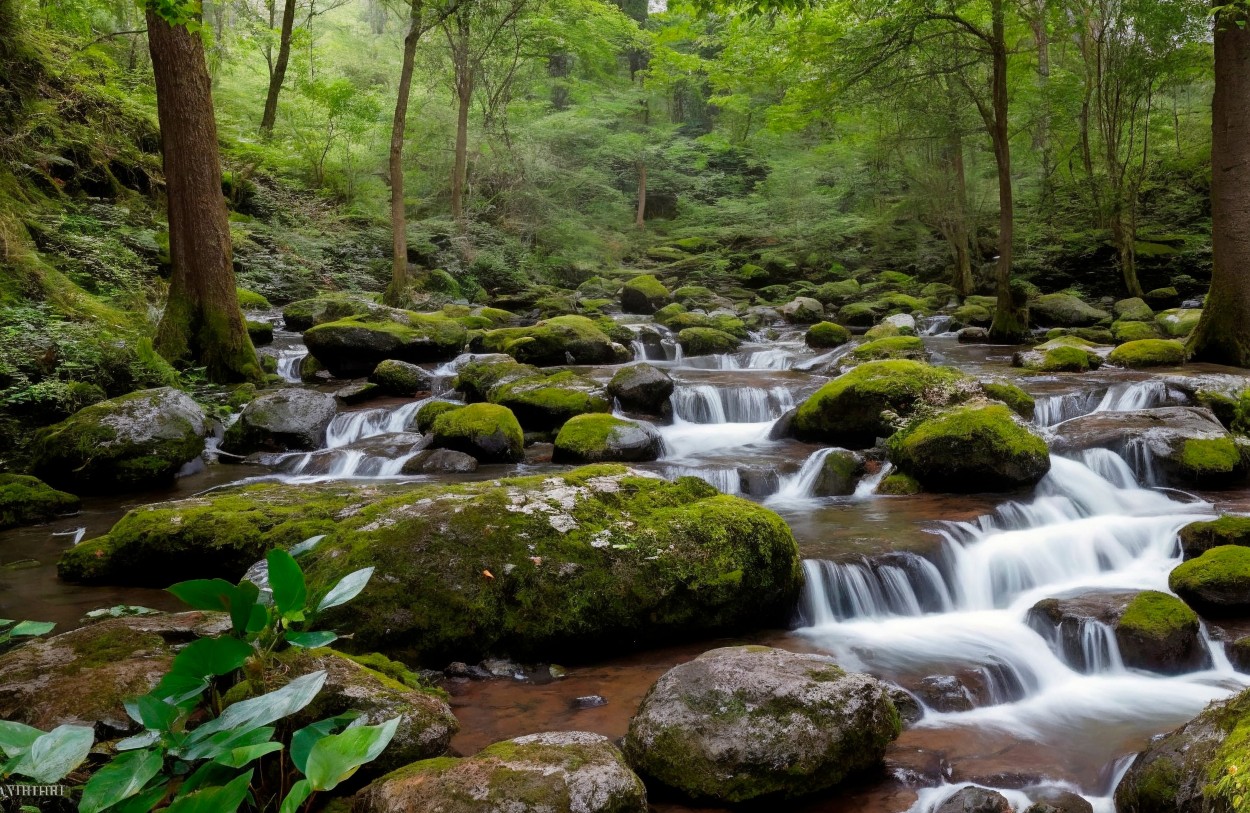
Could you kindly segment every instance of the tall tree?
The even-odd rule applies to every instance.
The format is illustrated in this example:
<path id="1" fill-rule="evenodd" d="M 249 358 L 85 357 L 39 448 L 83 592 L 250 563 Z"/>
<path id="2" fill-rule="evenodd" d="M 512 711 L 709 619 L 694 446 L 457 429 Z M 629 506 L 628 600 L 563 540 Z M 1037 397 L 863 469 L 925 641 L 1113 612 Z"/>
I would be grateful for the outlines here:
<path id="1" fill-rule="evenodd" d="M 1250 23 L 1246 0 L 1239 1 L 1217 7 L 1214 16 L 1214 91 L 1212 103 L 1212 162 L 1211 207 L 1213 264 L 1212 283 L 1200 322 L 1189 339 L 1189 350 L 1194 358 L 1250 368 Z"/>
<path id="2" fill-rule="evenodd" d="M 285 0 L 283 10 L 279 35 L 279 47 L 277 56 L 271 70 L 268 89 L 259 132 L 266 136 L 271 135 L 276 119 L 279 95 L 284 82 L 290 56 L 296 6 L 296 0 Z"/>
<path id="3" fill-rule="evenodd" d="M 150 53 L 154 71 L 166 186 L 172 276 L 166 306 L 153 343 L 160 354 L 175 364 L 201 364 L 213 381 L 257 380 L 263 376 L 237 300 L 227 213 L 221 185 L 222 174 L 212 96 L 202 40 L 191 28 L 199 25 L 191 4 L 169 0 L 147 0 L 146 13 Z"/>

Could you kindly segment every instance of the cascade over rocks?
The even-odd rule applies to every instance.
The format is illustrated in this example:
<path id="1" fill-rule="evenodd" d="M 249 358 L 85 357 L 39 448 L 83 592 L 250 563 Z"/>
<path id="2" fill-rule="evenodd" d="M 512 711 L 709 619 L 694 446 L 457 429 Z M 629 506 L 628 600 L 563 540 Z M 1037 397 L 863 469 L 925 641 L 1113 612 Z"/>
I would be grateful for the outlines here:
<path id="1" fill-rule="evenodd" d="M 1012 813 L 1012 809 L 1008 800 L 1001 794 L 995 791 L 973 785 L 963 788 L 954 793 L 935 809 L 935 813 Z"/>
<path id="2" fill-rule="evenodd" d="M 619 401 L 622 408 L 626 410 L 651 415 L 663 415 L 669 411 L 669 399 L 674 389 L 674 383 L 668 373 L 644 362 L 624 367 L 614 374 L 608 385 L 608 392 Z"/>
<path id="3" fill-rule="evenodd" d="M 794 798 L 831 788 L 881 764 L 887 745 L 901 733 L 900 716 L 890 697 L 891 688 L 866 675 L 843 671 L 830 658 L 757 646 L 714 649 L 665 673 L 648 692 L 631 724 L 623 747 L 628 760 L 641 774 L 696 800 L 734 804 L 771 796 Z"/>
<path id="4" fill-rule="evenodd" d="M 528 735 L 491 745 L 472 757 L 436 759 L 416 762 L 384 776 L 357 794 L 351 808 L 359 813 L 591 813 L 647 813 L 647 790 L 606 736 L 586 732 L 566 731 Z"/>
<path id="5" fill-rule="evenodd" d="M 759 505 L 722 494 L 695 477 L 669 482 L 618 466 L 600 465 L 562 473 L 473 483 L 409 487 L 337 482 L 311 485 L 258 484 L 136 509 L 125 516 L 106 536 L 83 542 L 66 553 L 58 567 L 62 578 L 100 583 L 164 586 L 185 577 L 237 579 L 272 546 L 289 546 L 316 534 L 328 535 L 305 560 L 315 584 L 358 568 L 375 565 L 377 572 L 362 595 L 324 620 L 328 626 L 353 630 L 352 649 L 383 652 L 411 663 L 444 659 L 478 660 L 489 653 L 531 657 L 648 643 L 784 623 L 793 608 L 802 579 L 797 546 L 784 520 Z"/>
<path id="6" fill-rule="evenodd" d="M 327 429 L 337 413 L 335 398 L 328 394 L 300 388 L 285 388 L 259 395 L 248 404 L 233 425 L 227 430 L 222 445 L 223 450 L 235 455 L 245 455 L 259 451 L 316 450 L 325 445 Z"/>
<path id="7" fill-rule="evenodd" d="M 184 464 L 196 458 L 203 452 L 206 426 L 203 410 L 189 395 L 169 386 L 136 392 L 88 406 L 61 422 L 40 430 L 35 437 L 31 452 L 31 472 L 51 485 L 79 493 L 103 493 L 130 490 L 171 484 Z"/>

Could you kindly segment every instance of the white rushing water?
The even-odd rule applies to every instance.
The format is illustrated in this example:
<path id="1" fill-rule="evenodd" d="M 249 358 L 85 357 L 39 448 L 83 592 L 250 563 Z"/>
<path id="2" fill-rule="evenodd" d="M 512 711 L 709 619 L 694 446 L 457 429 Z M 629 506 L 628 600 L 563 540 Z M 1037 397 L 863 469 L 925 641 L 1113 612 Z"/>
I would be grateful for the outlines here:
<path id="1" fill-rule="evenodd" d="M 1158 407 L 1185 404 L 1188 400 L 1184 393 L 1157 379 L 1115 384 L 1100 394 L 1098 390 L 1086 390 L 1078 392 L 1036 398 L 1034 423 L 1039 426 L 1052 427 L 1071 419 L 1093 413 L 1119 411 L 1133 411 Z"/>
<path id="2" fill-rule="evenodd" d="M 794 406 L 794 397 L 789 389 L 780 386 L 767 389 L 746 386 L 726 387 L 709 384 L 682 384 L 677 386 L 670 399 L 675 417 L 690 423 L 759 423 L 774 420 Z"/>
<path id="3" fill-rule="evenodd" d="M 1120 756 L 1117 737 L 1100 752 L 1095 731 L 1138 732 L 1143 736 L 1190 720 L 1208 703 L 1250 682 L 1230 668 L 1221 646 L 1208 643 L 1214 668 L 1173 677 L 1126 669 L 1110 628 L 1095 621 L 1081 628 L 1081 664 L 1066 663 L 1057 644 L 1028 625 L 1028 610 L 1040 599 L 1094 590 L 1167 590 L 1167 574 L 1180 561 L 1176 533 L 1187 523 L 1212 516 L 1209 503 L 1180 501 L 1138 486 L 1127 463 L 1109 450 L 1093 450 L 1077 461 L 1056 457 L 1031 501 L 1009 503 L 973 521 L 940 523 L 940 553 L 932 560 L 908 552 L 839 563 L 809 559 L 804 565 L 807 579 L 799 611 L 802 634 L 847 667 L 902 681 L 927 675 L 977 675 L 984 690 L 973 710 L 938 712 L 929 707 L 919 726 L 1008 732 L 1014 737 L 1057 743 L 1077 742 L 1108 765 Z M 929 812 L 960 786 L 924 790 L 912 811 Z M 1083 790 L 1098 809 L 1109 810 L 1111 786 Z"/>

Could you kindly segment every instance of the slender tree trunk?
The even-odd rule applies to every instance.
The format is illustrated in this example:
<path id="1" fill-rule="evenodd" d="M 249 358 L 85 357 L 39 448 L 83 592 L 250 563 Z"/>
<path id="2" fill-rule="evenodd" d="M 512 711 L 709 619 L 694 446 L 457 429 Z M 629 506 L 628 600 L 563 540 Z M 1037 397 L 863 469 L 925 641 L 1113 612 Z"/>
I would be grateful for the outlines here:
<path id="1" fill-rule="evenodd" d="M 1048 0 L 1034 0 L 1035 17 L 1031 20 L 1037 51 L 1038 64 L 1037 69 L 1040 100 L 1040 110 L 1034 140 L 1034 146 L 1040 158 L 1042 207 L 1043 211 L 1049 214 L 1053 211 L 1054 190 L 1053 185 L 1053 163 L 1051 153 L 1051 122 L 1049 92 L 1051 70 L 1049 33 L 1047 23 L 1047 10 Z"/>
<path id="2" fill-rule="evenodd" d="M 637 196 L 637 201 L 635 222 L 635 226 L 640 229 L 644 228 L 645 224 L 645 218 L 647 191 L 647 167 L 645 161 L 639 160 L 636 164 L 638 173 Z"/>
<path id="3" fill-rule="evenodd" d="M 1135 229 L 1121 208 L 1114 213 L 1109 221 L 1112 239 L 1117 251 L 1117 257 L 1124 287 L 1130 297 L 1141 297 L 1144 293 L 1137 276 L 1135 247 L 1136 239 Z"/>
<path id="4" fill-rule="evenodd" d="M 1250 27 L 1238 26 L 1246 21 L 1246 11 L 1216 14 L 1214 35 L 1215 83 L 1212 107 L 1212 174 L 1211 193 L 1213 260 L 1212 283 L 1202 317 L 1189 342 L 1189 351 L 1197 359 L 1250 368 Z"/>
<path id="5" fill-rule="evenodd" d="M 405 38 L 402 64 L 389 148 L 388 164 L 391 190 L 392 279 L 384 297 L 387 303 L 393 305 L 399 304 L 408 285 L 408 273 L 405 201 L 404 190 L 403 151 L 405 139 L 407 111 L 409 103 L 416 48 L 422 32 L 421 25 L 422 0 L 410 0 L 410 15 L 409 28 Z"/>
<path id="6" fill-rule="evenodd" d="M 270 81 L 260 128 L 260 132 L 267 137 L 272 134 L 275 121 L 279 95 L 283 84 L 289 60 L 294 22 L 296 0 L 285 0 L 280 33 L 279 51 L 270 76 Z"/>
<path id="7" fill-rule="evenodd" d="M 962 135 L 959 130 L 957 117 L 952 117 L 951 129 L 946 146 L 948 170 L 951 176 L 953 197 L 949 235 L 954 257 L 954 271 L 951 283 L 961 297 L 970 295 L 974 287 L 971 264 L 971 237 L 968 219 L 968 207 L 966 173 L 963 151 Z"/>
<path id="8" fill-rule="evenodd" d="M 1004 0 L 991 0 L 992 26 L 992 112 L 990 126 L 998 177 L 999 199 L 999 255 L 996 267 L 996 284 L 997 306 L 989 334 L 995 341 L 1018 342 L 1028 333 L 1026 321 L 1021 311 L 1021 303 L 1016 302 L 1010 283 L 1013 261 L 1014 235 L 1014 206 L 1008 121 L 1009 105 L 1007 81 L 1008 58 L 1005 36 L 1005 23 Z"/>
<path id="9" fill-rule="evenodd" d="M 149 46 L 154 70 L 167 197 L 172 275 L 167 303 L 155 337 L 155 348 L 172 363 L 202 365 L 213 381 L 259 380 L 262 375 L 237 299 L 226 208 L 221 186 L 222 176 L 211 91 L 202 40 L 183 26 L 172 26 L 150 8 L 147 15 Z"/>
<path id="10" fill-rule="evenodd" d="M 460 223 L 464 221 L 464 189 L 466 184 L 467 162 L 468 119 L 472 98 L 473 78 L 469 55 L 470 41 L 469 21 L 466 13 L 457 14 L 457 53 L 453 54 L 455 65 L 455 78 L 457 101 L 457 118 L 453 173 L 451 188 L 451 207 L 453 219 Z"/>

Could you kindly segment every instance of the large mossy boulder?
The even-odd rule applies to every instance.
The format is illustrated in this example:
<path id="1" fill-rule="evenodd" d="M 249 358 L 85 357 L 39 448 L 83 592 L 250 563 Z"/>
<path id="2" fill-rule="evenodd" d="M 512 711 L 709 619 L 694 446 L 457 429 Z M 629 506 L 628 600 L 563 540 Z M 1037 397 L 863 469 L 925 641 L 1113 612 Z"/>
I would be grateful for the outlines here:
<path id="1" fill-rule="evenodd" d="M 802 580 L 797 544 L 782 518 L 757 504 L 722 494 L 696 477 L 670 482 L 616 466 L 600 464 L 563 473 L 464 484 L 411 487 L 341 483 L 310 485 L 261 484 L 133 510 L 105 536 L 78 544 L 61 559 L 60 574 L 69 580 L 165 586 L 184 577 L 236 579 L 273 546 L 290 546 L 316 534 L 327 534 L 306 561 L 315 585 L 362 567 L 378 568 L 362 595 L 324 620 L 328 626 L 353 631 L 352 650 L 383 652 L 409 663 L 435 663 L 507 653 L 517 657 L 558 657 L 745 629 L 784 623 L 792 611 Z"/>
<path id="2" fill-rule="evenodd" d="M 1173 338 L 1185 338 L 1195 329 L 1202 315 L 1201 309 L 1191 309 L 1179 308 L 1160 312 L 1156 317 L 1155 322 L 1166 335 Z"/>
<path id="3" fill-rule="evenodd" d="M 399 397 L 413 397 L 419 393 L 432 391 L 433 385 L 433 378 L 427 370 L 415 364 L 395 359 L 387 359 L 378 363 L 369 376 L 369 381 L 377 386 L 381 394 Z"/>
<path id="4" fill-rule="evenodd" d="M 1179 366 L 1185 362 L 1187 354 L 1184 344 L 1178 341 L 1157 339 L 1143 339 L 1123 343 L 1110 352 L 1107 361 L 1118 366 L 1132 368 L 1143 368 L 1163 366 Z"/>
<path id="5" fill-rule="evenodd" d="M 958 371 L 909 360 L 889 360 L 864 363 L 825 385 L 800 405 L 791 424 L 791 432 L 800 439 L 827 443 L 854 449 L 869 448 L 878 438 L 891 436 L 896 428 L 894 420 L 909 416 L 922 401 L 938 404 L 959 402 L 973 396 L 978 390 L 976 382 Z"/>
<path id="6" fill-rule="evenodd" d="M 717 354 L 726 354 L 736 352 L 741 344 L 738 337 L 720 330 L 713 328 L 692 327 L 681 330 L 677 335 L 677 339 L 685 355 L 690 356 L 697 356 Z"/>
<path id="7" fill-rule="evenodd" d="M 0 474 L 0 530 L 49 520 L 61 515 L 77 511 L 81 502 L 77 496 L 53 488 L 37 478 L 25 475 L 9 474 Z"/>
<path id="8" fill-rule="evenodd" d="M 1191 721 L 1162 737 L 1154 739 L 1136 759 L 1115 789 L 1114 798 L 1117 813 L 1234 813 L 1233 788 L 1216 790 L 1212 783 L 1228 774 L 1230 766 L 1245 770 L 1246 753 L 1250 752 L 1250 689 L 1228 700 L 1213 704 Z"/>
<path id="9" fill-rule="evenodd" d="M 552 462 L 561 463 L 637 462 L 656 460 L 663 453 L 663 442 L 658 432 L 649 425 L 633 421 L 620 419 L 608 414 L 584 414 L 573 418 L 563 425 L 555 439 Z"/>
<path id="10" fill-rule="evenodd" d="M 923 342 L 919 337 L 898 335 L 865 342 L 850 352 L 850 360 L 857 362 L 890 359 L 908 359 L 918 361 L 927 361 L 929 356 Z"/>
<path id="11" fill-rule="evenodd" d="M 1154 320 L 1155 316 L 1153 309 L 1140 297 L 1121 299 L 1115 303 L 1113 308 L 1116 319 L 1131 322 L 1150 322 Z"/>
<path id="12" fill-rule="evenodd" d="M 838 347 L 850 341 L 851 337 L 849 330 L 842 326 L 832 322 L 822 321 L 810 327 L 804 337 L 806 345 L 814 349 L 829 349 Z"/>
<path id="13" fill-rule="evenodd" d="M 133 393 L 87 406 L 64 421 L 40 430 L 35 437 L 31 451 L 31 472 L 53 486 L 79 493 L 115 492 L 169 485 L 183 466 L 203 452 L 206 426 L 203 410 L 189 395 L 167 386 Z"/>
<path id="14" fill-rule="evenodd" d="M 887 746 L 901 732 L 901 721 L 887 687 L 870 676 L 844 671 L 827 657 L 756 646 L 715 649 L 668 671 L 650 689 L 630 724 L 624 747 L 626 757 L 639 773 L 698 801 L 733 804 L 771 797 L 795 798 L 832 788 L 881 764 Z"/>
<path id="15" fill-rule="evenodd" d="M 800 296 L 781 307 L 781 314 L 784 320 L 791 324 L 814 324 L 820 322 L 824 319 L 824 308 L 820 301 L 812 298 Z"/>
<path id="16" fill-rule="evenodd" d="M 327 294 L 319 297 L 291 302 L 283 308 L 283 316 L 286 329 L 293 331 L 303 332 L 317 325 L 350 317 L 363 316 L 386 310 L 383 306 L 359 296 L 340 294 Z"/>
<path id="17" fill-rule="evenodd" d="M 618 401 L 624 410 L 652 415 L 663 415 L 669 411 L 669 399 L 674 390 L 674 383 L 669 374 L 647 363 L 640 363 L 624 367 L 614 374 L 607 387 L 608 393 Z"/>
<path id="18" fill-rule="evenodd" d="M 1218 617 L 1241 616 L 1250 614 L 1250 548 L 1232 545 L 1213 548 L 1173 569 L 1169 577 L 1169 587 L 1187 603 L 1205 616 Z"/>
<path id="19" fill-rule="evenodd" d="M 670 292 L 655 276 L 647 274 L 635 277 L 625 283 L 621 289 L 621 306 L 626 313 L 643 314 L 651 314 L 667 304 L 670 298 Z"/>
<path id="20" fill-rule="evenodd" d="M 261 394 L 250 402 L 226 433 L 221 447 L 224 451 L 237 455 L 246 455 L 257 451 L 278 452 L 293 450 L 316 450 L 325 445 L 327 430 L 337 412 L 335 397 L 326 393 L 292 387 Z"/>
<path id="21" fill-rule="evenodd" d="M 1225 515 L 1215 520 L 1192 523 L 1184 527 L 1180 532 L 1180 540 L 1182 552 L 1185 559 L 1191 559 L 1215 547 L 1230 545 L 1250 547 L 1250 516 Z"/>
<path id="22" fill-rule="evenodd" d="M 1030 320 L 1036 324 L 1048 327 L 1090 327 L 1104 321 L 1110 321 L 1111 316 L 1104 311 L 1089 305 L 1077 297 L 1069 294 L 1057 293 L 1043 295 L 1029 302 Z"/>
<path id="23" fill-rule="evenodd" d="M 1005 404 L 1024 419 L 1031 421 L 1034 417 L 1036 406 L 1036 401 L 1033 396 L 1014 384 L 1001 380 L 982 380 L 981 389 L 986 396 Z"/>
<path id="24" fill-rule="evenodd" d="M 1153 321 L 1135 321 L 1117 320 L 1111 327 L 1112 336 L 1116 342 L 1123 343 L 1155 339 L 1160 338 L 1160 332 Z"/>
<path id="25" fill-rule="evenodd" d="M 202 636 L 217 635 L 229 629 L 229 619 L 223 615 L 194 612 L 108 619 L 51 637 L 32 640 L 20 647 L 0 655 L 0 718 L 48 730 L 65 723 L 92 726 L 102 739 L 136 732 L 138 725 L 129 717 L 122 703 L 150 691 L 171 665 L 176 649 Z"/>
<path id="26" fill-rule="evenodd" d="M 456 357 L 464 347 L 468 334 L 463 325 L 441 313 L 425 314 L 396 309 L 383 309 L 366 315 L 349 317 L 316 325 L 305 332 L 304 339 L 310 353 L 336 377 L 355 377 L 369 375 L 382 360 L 392 359 L 414 363 L 445 361 Z"/>
<path id="27" fill-rule="evenodd" d="M 573 813 L 648 813 L 646 788 L 607 737 L 589 732 L 568 731 L 527 735 L 492 745 L 470 757 L 433 759 L 412 763 L 377 780 L 355 796 L 351 809 L 357 813 Z"/>
<path id="28" fill-rule="evenodd" d="M 538 374 L 538 368 L 527 364 L 522 364 L 506 354 L 488 354 L 474 357 L 459 366 L 456 377 L 452 381 L 452 388 L 463 394 L 466 401 L 471 403 L 489 400 L 491 391 L 497 386 Z"/>
<path id="29" fill-rule="evenodd" d="M 431 427 L 433 447 L 463 452 L 484 463 L 509 463 L 520 462 L 524 456 L 524 436 L 521 426 L 516 417 L 508 408 L 494 404 L 477 403 L 458 409 L 444 411 L 436 417 Z"/>
<path id="30" fill-rule="evenodd" d="M 621 346 L 617 344 L 592 320 L 584 316 L 566 315 L 543 320 L 532 326 L 492 330 L 473 337 L 470 348 L 477 352 L 508 354 L 520 362 L 540 366 L 553 366 L 567 364 L 607 364 L 621 361 Z"/>
<path id="31" fill-rule="evenodd" d="M 1094 343 L 1074 336 L 1060 336 L 1039 345 L 1030 350 L 1017 352 L 1013 357 L 1012 366 L 1038 372 L 1083 372 L 1100 367 L 1103 360 Z"/>
<path id="32" fill-rule="evenodd" d="M 611 400 L 603 386 L 597 382 L 570 371 L 565 371 L 547 375 L 540 373 L 497 384 L 489 392 L 488 401 L 509 408 L 525 431 L 545 432 L 558 430 L 566 421 L 578 415 L 593 413 L 606 413 L 611 411 Z"/>
<path id="33" fill-rule="evenodd" d="M 955 407 L 911 426 L 893 436 L 889 443 L 890 458 L 900 470 L 914 477 L 929 491 L 970 493 L 1009 491 L 1031 486 L 1038 482 L 1050 469 L 1049 451 L 1044 440 L 1029 429 L 1007 406 L 997 403 L 974 403 Z"/>

